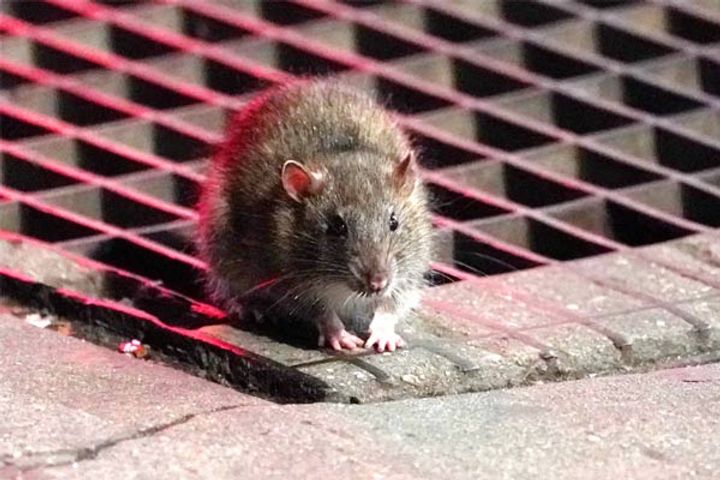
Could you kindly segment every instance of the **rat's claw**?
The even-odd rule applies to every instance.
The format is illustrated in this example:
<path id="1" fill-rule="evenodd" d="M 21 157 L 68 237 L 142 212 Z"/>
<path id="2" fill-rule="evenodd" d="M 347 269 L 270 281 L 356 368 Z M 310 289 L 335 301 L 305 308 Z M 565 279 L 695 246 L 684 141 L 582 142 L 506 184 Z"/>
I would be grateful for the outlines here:
<path id="1" fill-rule="evenodd" d="M 405 342 L 399 335 L 392 331 L 380 331 L 376 332 L 372 332 L 365 344 L 365 348 L 370 348 L 375 347 L 376 351 L 380 353 L 387 351 L 394 352 L 397 348 L 401 348 L 406 346 Z"/>
<path id="2" fill-rule="evenodd" d="M 344 349 L 353 350 L 363 345 L 363 340 L 343 329 L 335 332 L 330 332 L 325 335 L 321 334 L 319 338 L 319 345 L 329 347 L 336 351 L 340 351 Z"/>

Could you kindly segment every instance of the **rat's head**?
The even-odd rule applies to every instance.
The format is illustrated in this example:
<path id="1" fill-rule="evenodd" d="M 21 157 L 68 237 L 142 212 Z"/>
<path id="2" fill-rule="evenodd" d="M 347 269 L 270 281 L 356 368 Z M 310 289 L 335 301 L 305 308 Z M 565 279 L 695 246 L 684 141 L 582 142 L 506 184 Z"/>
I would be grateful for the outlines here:
<path id="1" fill-rule="evenodd" d="M 299 261 L 293 263 L 296 269 L 306 272 L 311 279 L 317 279 L 332 292 L 344 292 L 349 296 L 377 299 L 399 296 L 403 290 L 418 288 L 422 282 L 422 276 L 428 266 L 431 234 L 424 190 L 412 154 L 390 161 L 378 154 L 366 152 L 353 152 L 336 156 L 329 162 L 319 162 L 324 167 L 315 167 L 309 162 L 286 161 L 281 172 L 282 186 L 291 202 L 293 233 L 292 256 Z"/>

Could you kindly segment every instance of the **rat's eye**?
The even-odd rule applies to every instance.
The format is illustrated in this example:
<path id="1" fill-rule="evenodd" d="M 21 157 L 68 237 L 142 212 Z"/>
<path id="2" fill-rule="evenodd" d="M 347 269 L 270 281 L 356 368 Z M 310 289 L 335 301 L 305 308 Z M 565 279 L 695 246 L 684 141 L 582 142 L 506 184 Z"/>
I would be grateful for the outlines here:
<path id="1" fill-rule="evenodd" d="M 399 226 L 399 222 L 395 213 L 393 212 L 390 217 L 389 223 L 389 227 L 391 231 L 396 231 Z"/>
<path id="2" fill-rule="evenodd" d="M 326 227 L 326 233 L 332 236 L 343 237 L 347 235 L 347 226 L 344 220 L 338 215 L 334 215 L 329 218 Z"/>

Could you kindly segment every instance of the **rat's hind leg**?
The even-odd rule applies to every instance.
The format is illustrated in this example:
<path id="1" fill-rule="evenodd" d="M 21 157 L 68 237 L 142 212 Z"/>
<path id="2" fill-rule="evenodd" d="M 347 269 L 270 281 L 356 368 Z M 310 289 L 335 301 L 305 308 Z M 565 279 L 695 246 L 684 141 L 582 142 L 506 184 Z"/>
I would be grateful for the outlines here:
<path id="1" fill-rule="evenodd" d="M 353 350 L 363 345 L 363 340 L 351 333 L 347 331 L 343 323 L 335 312 L 329 309 L 318 315 L 316 322 L 320 333 L 318 342 L 319 346 L 324 346 L 340 352 L 343 349 Z"/>

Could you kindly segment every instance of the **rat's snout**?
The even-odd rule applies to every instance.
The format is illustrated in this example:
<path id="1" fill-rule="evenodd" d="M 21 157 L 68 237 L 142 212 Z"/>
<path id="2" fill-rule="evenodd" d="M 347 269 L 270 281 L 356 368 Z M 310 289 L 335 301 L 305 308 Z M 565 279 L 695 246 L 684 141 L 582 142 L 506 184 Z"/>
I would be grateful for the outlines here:
<path id="1" fill-rule="evenodd" d="M 366 274 L 365 278 L 366 284 L 368 291 L 374 294 L 380 293 L 386 289 L 389 283 L 390 277 L 388 271 L 376 271 L 378 272 L 370 273 Z"/>

